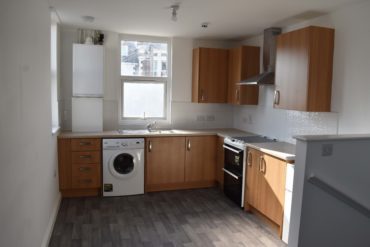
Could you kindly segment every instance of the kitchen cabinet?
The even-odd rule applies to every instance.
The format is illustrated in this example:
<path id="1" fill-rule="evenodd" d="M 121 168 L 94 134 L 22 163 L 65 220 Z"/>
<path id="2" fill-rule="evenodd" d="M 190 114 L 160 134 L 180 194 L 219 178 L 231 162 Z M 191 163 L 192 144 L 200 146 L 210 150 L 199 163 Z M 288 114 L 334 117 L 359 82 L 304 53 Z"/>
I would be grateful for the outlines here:
<path id="1" fill-rule="evenodd" d="M 58 158 L 59 180 L 59 188 L 63 197 L 67 197 L 96 196 L 100 194 L 101 186 L 101 139 L 85 138 L 87 139 L 76 138 L 78 139 L 61 138 L 63 139 L 58 139 Z"/>
<path id="2" fill-rule="evenodd" d="M 216 136 L 196 136 L 194 137 L 186 137 L 186 146 L 185 169 L 185 182 L 200 182 L 200 183 L 209 181 L 214 182 L 216 178 Z"/>
<path id="3" fill-rule="evenodd" d="M 185 137 L 155 137 L 146 139 L 146 175 L 145 179 L 146 183 L 146 191 L 154 191 L 175 188 L 184 182 L 185 174 Z"/>
<path id="4" fill-rule="evenodd" d="M 277 37 L 277 50 L 275 80 L 276 87 L 274 101 L 274 107 L 284 109 L 313 112 L 329 112 L 331 104 L 332 71 L 333 61 L 334 37 L 334 29 L 311 26 L 305 28 L 282 34 Z"/>
<path id="5" fill-rule="evenodd" d="M 224 137 L 219 137 L 217 138 L 217 142 L 216 167 L 216 180 L 220 189 L 223 190 L 224 178 L 224 174 L 223 170 L 224 166 L 224 150 L 223 146 L 224 142 Z"/>
<path id="6" fill-rule="evenodd" d="M 258 105 L 259 87 L 256 85 L 245 85 L 241 86 L 237 84 L 243 80 L 259 74 L 260 62 L 260 48 L 252 46 L 243 46 L 235 48 L 229 50 L 228 73 L 228 93 L 227 102 L 231 104 L 240 105 Z"/>
<path id="7" fill-rule="evenodd" d="M 279 232 L 281 236 L 282 230 L 284 209 L 285 189 L 286 168 L 287 164 L 286 162 L 257 150 L 248 147 L 247 168 L 246 175 L 247 179 L 245 191 L 246 190 L 245 205 L 247 205 L 246 210 L 250 210 L 250 206 L 262 214 L 279 227 Z"/>
<path id="8" fill-rule="evenodd" d="M 245 191 L 246 195 L 245 199 L 247 203 L 244 203 L 246 209 L 249 204 L 250 206 L 257 207 L 258 186 L 257 182 L 259 175 L 258 165 L 261 154 L 261 152 L 257 151 L 258 150 L 248 148 L 246 174 L 247 172 L 246 178 Z"/>
<path id="9" fill-rule="evenodd" d="M 147 138 L 146 157 L 146 169 L 145 188 L 146 192 L 155 191 L 181 189 L 210 187 L 215 184 L 216 176 L 216 136 L 193 136 L 191 137 L 161 137 Z"/>
<path id="10" fill-rule="evenodd" d="M 228 50 L 224 49 L 208 48 L 197 48 L 193 50 L 192 79 L 192 102 L 197 103 L 227 103 L 227 92 L 228 58 Z"/>

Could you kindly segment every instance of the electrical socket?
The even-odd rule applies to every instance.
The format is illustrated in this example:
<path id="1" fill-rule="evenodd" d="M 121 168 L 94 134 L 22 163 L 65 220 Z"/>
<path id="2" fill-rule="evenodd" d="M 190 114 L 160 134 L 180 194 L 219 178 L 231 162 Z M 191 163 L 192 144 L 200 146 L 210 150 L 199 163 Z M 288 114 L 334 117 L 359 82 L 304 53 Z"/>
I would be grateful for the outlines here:
<path id="1" fill-rule="evenodd" d="M 197 121 L 205 121 L 205 116 L 203 115 L 198 115 L 196 118 Z"/>
<path id="2" fill-rule="evenodd" d="M 322 147 L 322 156 L 331 156 L 333 153 L 333 144 L 323 144 Z"/>
<path id="3" fill-rule="evenodd" d="M 247 120 L 248 124 L 253 124 L 253 119 L 251 114 L 248 114 L 248 119 Z"/>
<path id="4" fill-rule="evenodd" d="M 207 121 L 215 121 L 215 116 L 213 115 L 207 115 Z"/>

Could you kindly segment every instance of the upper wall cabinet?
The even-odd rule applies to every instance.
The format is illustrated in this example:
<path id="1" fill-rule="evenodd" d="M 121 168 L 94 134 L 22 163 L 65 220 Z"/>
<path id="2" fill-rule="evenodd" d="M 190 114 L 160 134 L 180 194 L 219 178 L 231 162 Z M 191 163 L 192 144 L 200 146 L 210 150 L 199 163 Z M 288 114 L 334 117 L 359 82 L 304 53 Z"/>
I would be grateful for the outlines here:
<path id="1" fill-rule="evenodd" d="M 276 88 L 274 102 L 274 107 L 284 109 L 313 112 L 329 112 L 331 103 L 332 70 L 333 60 L 334 38 L 334 29 L 311 26 L 305 28 L 282 34 L 277 37 L 277 45 L 276 76 L 275 80 Z"/>
<path id="2" fill-rule="evenodd" d="M 226 103 L 227 99 L 227 78 L 228 70 L 227 66 L 228 60 L 228 50 L 224 49 L 206 48 L 197 48 L 193 50 L 192 80 L 192 102 L 201 103 Z"/>
<path id="3" fill-rule="evenodd" d="M 104 54 L 104 47 L 99 45 L 73 44 L 73 96 L 90 97 L 103 97 L 103 82 Z"/>
<path id="4" fill-rule="evenodd" d="M 231 104 L 242 105 L 258 105 L 258 100 L 259 88 L 255 85 L 245 85 L 241 86 L 237 84 L 241 82 L 240 81 L 251 77 L 259 74 L 260 62 L 260 48 L 252 46 L 241 46 L 243 47 L 234 48 L 229 50 L 229 59 L 228 90 L 228 95 L 227 102 Z"/>

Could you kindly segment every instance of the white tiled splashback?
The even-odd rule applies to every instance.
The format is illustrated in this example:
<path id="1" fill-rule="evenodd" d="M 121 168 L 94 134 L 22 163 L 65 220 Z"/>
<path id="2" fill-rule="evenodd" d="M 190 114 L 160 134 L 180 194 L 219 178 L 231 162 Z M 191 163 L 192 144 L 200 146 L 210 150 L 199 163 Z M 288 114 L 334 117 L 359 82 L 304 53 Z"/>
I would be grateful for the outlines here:
<path id="1" fill-rule="evenodd" d="M 258 106 L 240 106 L 234 107 L 234 128 L 236 128 L 251 132 L 268 136 L 292 143 L 295 143 L 293 136 L 297 135 L 318 134 L 337 134 L 338 124 L 338 113 L 301 112 L 276 109 L 273 108 L 273 94 L 274 88 L 270 86 L 264 86 L 260 87 L 259 104 Z"/>
<path id="2" fill-rule="evenodd" d="M 198 104 L 186 102 L 172 102 L 171 106 L 172 116 L 171 115 L 172 123 L 173 124 L 164 126 L 159 126 L 157 127 L 164 128 L 193 129 L 218 128 L 232 128 L 233 124 L 233 106 L 224 104 Z M 142 128 L 145 126 L 120 126 L 118 118 L 118 104 L 117 100 L 103 100 L 103 124 L 104 130 L 112 130 L 120 128 Z M 64 101 L 60 104 L 62 116 L 62 125 L 64 130 L 71 130 L 71 106 L 69 101 Z"/>
<path id="3" fill-rule="evenodd" d="M 172 128 L 191 129 L 218 128 L 229 128 L 233 126 L 233 106 L 224 104 L 199 104 L 184 102 L 172 102 Z"/>

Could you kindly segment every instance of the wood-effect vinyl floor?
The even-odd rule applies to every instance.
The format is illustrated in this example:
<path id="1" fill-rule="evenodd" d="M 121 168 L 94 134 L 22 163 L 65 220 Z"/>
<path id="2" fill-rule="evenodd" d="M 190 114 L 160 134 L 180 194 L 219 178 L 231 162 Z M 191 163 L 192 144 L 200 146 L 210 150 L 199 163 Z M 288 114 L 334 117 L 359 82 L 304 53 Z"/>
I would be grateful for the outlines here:
<path id="1" fill-rule="evenodd" d="M 160 192 L 134 196 L 103 198 L 89 198 L 63 199 L 58 214 L 50 242 L 50 247 L 89 246 L 107 247 L 120 246 L 163 246 L 167 247 L 172 246 L 199 246 L 203 247 L 214 246 L 286 246 L 278 237 L 276 233 L 272 232 L 255 216 L 245 212 L 223 195 L 221 191 L 211 187 L 211 189 L 189 190 Z"/>

